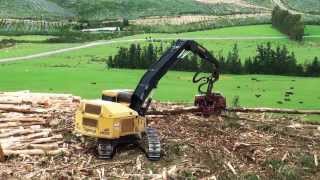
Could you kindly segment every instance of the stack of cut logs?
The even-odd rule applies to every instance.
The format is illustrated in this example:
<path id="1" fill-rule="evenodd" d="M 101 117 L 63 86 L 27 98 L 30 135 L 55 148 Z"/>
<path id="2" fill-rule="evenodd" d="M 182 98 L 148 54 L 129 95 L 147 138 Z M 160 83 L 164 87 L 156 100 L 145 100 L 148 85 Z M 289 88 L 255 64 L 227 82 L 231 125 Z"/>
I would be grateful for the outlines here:
<path id="1" fill-rule="evenodd" d="M 61 119 L 64 118 L 69 118 L 73 122 L 73 114 L 80 99 L 81 98 L 66 94 L 55 94 L 31 93 L 28 91 L 23 91 L 19 92 L 0 93 L 0 160 L 4 161 L 4 156 L 13 155 L 34 155 L 67 153 L 67 149 L 63 148 L 63 136 L 55 131 L 52 126 L 58 126 L 61 121 L 66 121 L 69 119 Z"/>

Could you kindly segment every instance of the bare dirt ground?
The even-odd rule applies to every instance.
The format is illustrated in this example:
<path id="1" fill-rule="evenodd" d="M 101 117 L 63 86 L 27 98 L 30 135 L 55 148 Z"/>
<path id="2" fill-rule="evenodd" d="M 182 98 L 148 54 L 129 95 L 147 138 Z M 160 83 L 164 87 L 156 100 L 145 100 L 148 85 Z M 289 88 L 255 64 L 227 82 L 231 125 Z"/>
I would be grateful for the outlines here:
<path id="1" fill-rule="evenodd" d="M 157 162 L 151 162 L 147 160 L 144 154 L 137 146 L 131 145 L 119 147 L 113 161 L 98 160 L 95 156 L 95 146 L 93 140 L 83 138 L 72 133 L 74 111 L 79 99 L 68 96 L 50 96 L 50 98 L 36 96 L 38 100 L 27 101 L 27 98 L 22 98 L 21 101 L 11 100 L 3 101 L 10 98 L 5 94 L 6 98 L 0 98 L 0 129 L 1 131 L 9 113 L 18 113 L 21 117 L 33 115 L 44 118 L 46 123 L 41 126 L 52 129 L 51 135 L 62 135 L 63 139 L 59 146 L 67 151 L 51 155 L 47 154 L 37 155 L 19 154 L 6 156 L 5 161 L 0 163 L 0 179 L 105 179 L 110 178 L 121 179 L 125 178 L 134 179 L 261 179 L 317 179 L 320 174 L 318 158 L 320 154 L 320 126 L 316 124 L 307 124 L 301 121 L 299 116 L 272 114 L 225 113 L 222 117 L 212 116 L 207 118 L 191 113 L 176 115 L 151 115 L 147 116 L 150 125 L 158 129 L 161 136 L 162 150 L 162 159 Z M 154 103 L 150 110 L 163 110 L 181 108 L 182 105 Z M 16 97 L 29 97 L 34 95 L 30 94 L 14 95 Z M 0 130 L 0 140 L 2 134 Z"/>

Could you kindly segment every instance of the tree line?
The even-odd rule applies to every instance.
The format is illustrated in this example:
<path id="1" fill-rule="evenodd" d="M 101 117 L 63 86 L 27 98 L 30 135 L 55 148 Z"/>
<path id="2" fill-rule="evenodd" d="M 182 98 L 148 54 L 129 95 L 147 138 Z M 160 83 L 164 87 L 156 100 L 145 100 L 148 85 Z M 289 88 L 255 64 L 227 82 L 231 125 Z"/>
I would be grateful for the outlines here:
<path id="1" fill-rule="evenodd" d="M 303 64 L 298 64 L 296 57 L 294 52 L 290 52 L 285 45 L 274 48 L 272 47 L 270 42 L 265 44 L 257 45 L 256 55 L 249 57 L 242 61 L 239 54 L 238 46 L 236 43 L 226 56 L 220 54 L 216 56 L 220 66 L 220 72 L 228 74 L 264 74 L 277 75 L 300 76 L 320 76 L 320 61 L 318 57 L 314 57 L 311 61 Z M 156 46 L 152 43 L 142 47 L 140 44 L 131 44 L 129 48 L 121 47 L 120 48 L 115 56 L 110 56 L 106 62 L 108 68 L 117 68 L 140 69 L 146 69 L 153 63 L 158 60 L 163 53 L 167 50 L 161 42 L 160 46 Z M 173 70 L 182 71 L 200 71 L 209 72 L 212 70 L 210 64 L 206 61 L 200 60 L 198 56 L 192 54 L 191 56 L 187 56 L 182 60 L 179 61 L 176 65 L 172 67 Z"/>
<path id="2" fill-rule="evenodd" d="M 299 41 L 303 40 L 304 30 L 304 23 L 300 14 L 291 14 L 289 11 L 281 9 L 279 6 L 277 6 L 273 9 L 272 13 L 272 17 L 271 22 L 272 20 L 272 26 L 279 30 L 281 32 L 289 36 L 289 38 L 295 40 Z"/>

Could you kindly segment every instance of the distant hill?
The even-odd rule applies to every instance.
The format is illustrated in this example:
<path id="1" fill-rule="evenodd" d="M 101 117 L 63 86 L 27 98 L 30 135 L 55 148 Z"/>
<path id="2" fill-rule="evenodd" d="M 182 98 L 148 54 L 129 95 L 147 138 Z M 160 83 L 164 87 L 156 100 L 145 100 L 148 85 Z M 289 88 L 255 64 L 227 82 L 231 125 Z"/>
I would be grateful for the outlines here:
<path id="1" fill-rule="evenodd" d="M 288 7 L 297 11 L 299 11 L 312 14 L 320 14 L 320 0 L 283 0 L 288 6 Z"/>
<path id="2" fill-rule="evenodd" d="M 75 15 L 71 11 L 61 7 L 55 3 L 47 0 L 1 0 L 0 3 L 0 17 L 3 18 L 24 18 L 39 19 L 43 18 L 58 19 L 62 17 L 72 17 Z"/>
<path id="3" fill-rule="evenodd" d="M 255 8 L 249 7 L 243 7 L 232 4 L 226 3 L 212 4 L 208 4 L 201 2 L 193 0 L 98 0 L 94 1 L 80 0 L 50 0 L 63 7 L 71 10 L 77 12 L 80 17 L 87 19 L 97 19 L 99 20 L 108 18 L 112 18 L 125 17 L 129 19 L 134 19 L 139 17 L 156 16 L 169 16 L 187 14 L 198 14 L 217 15 L 221 15 L 239 13 L 245 13 L 260 12 L 260 10 Z"/>
<path id="4" fill-rule="evenodd" d="M 199 15 L 219 15 L 242 14 L 250 14 L 270 12 L 274 5 L 274 0 L 1 0 L 0 7 L 0 18 L 20 18 L 25 19 L 29 18 L 44 19 L 50 19 L 59 20 L 62 18 L 67 19 L 72 18 L 79 19 L 100 20 L 122 18 L 135 19 L 140 17 L 159 16 Z M 282 0 L 283 3 L 290 8 L 305 12 L 319 13 L 320 5 L 319 0 L 308 0 L 304 1 L 296 0 Z"/>
<path id="5" fill-rule="evenodd" d="M 124 17 L 130 19 L 134 19 L 139 17 L 156 16 L 168 16 L 190 14 L 222 15 L 239 13 L 243 14 L 252 13 L 257 13 L 263 11 L 262 9 L 252 7 L 240 6 L 236 4 L 228 3 L 207 3 L 196 0 L 1 0 L 0 7 L 0 17 L 15 18 L 32 18 L 36 17 L 38 18 L 57 19 L 61 17 L 71 17 L 76 18 L 100 20 Z"/>

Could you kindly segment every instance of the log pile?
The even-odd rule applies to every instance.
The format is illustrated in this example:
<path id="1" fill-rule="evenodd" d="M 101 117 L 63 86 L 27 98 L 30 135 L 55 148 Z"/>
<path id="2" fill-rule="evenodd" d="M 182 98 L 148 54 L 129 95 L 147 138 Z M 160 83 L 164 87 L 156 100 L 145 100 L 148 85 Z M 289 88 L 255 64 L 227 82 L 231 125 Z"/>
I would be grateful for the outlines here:
<path id="1" fill-rule="evenodd" d="M 30 93 L 29 91 L 21 91 L 19 92 L 10 92 L 0 93 L 0 160 L 4 161 L 4 156 L 17 155 L 47 155 L 45 154 L 53 155 L 61 153 L 68 153 L 67 149 L 63 147 L 63 135 L 55 132 L 52 128 L 56 128 L 59 124 L 61 120 L 68 121 L 72 124 L 74 111 L 80 98 L 65 94 Z"/>

